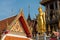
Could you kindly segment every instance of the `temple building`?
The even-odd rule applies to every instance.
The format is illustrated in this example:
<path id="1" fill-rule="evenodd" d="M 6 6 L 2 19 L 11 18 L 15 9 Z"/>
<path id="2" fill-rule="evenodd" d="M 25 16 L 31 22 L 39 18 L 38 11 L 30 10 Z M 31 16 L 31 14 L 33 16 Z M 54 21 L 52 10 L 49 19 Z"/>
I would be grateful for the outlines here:
<path id="1" fill-rule="evenodd" d="M 10 34 L 11 33 L 11 34 L 16 34 L 16 35 L 25 36 L 30 38 L 32 37 L 32 35 L 29 29 L 29 26 L 25 18 L 24 18 L 23 10 L 20 11 L 20 13 L 17 15 L 0 21 L 0 36 L 4 34 Z M 1 38 L 1 37 L 0 37 Z"/>
<path id="2" fill-rule="evenodd" d="M 46 10 L 45 13 L 46 11 L 46 27 L 47 33 L 48 35 L 49 30 L 51 34 L 53 31 L 58 31 L 56 30 L 60 29 L 60 0 L 43 0 L 39 3 L 44 6 L 45 6 Z M 50 30 L 49 29 L 50 27 Z"/>

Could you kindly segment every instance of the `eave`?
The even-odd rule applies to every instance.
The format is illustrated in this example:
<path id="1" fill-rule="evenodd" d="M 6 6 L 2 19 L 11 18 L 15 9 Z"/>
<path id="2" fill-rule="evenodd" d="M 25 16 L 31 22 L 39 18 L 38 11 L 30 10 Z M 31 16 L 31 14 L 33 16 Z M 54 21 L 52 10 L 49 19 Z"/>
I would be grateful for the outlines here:
<path id="1" fill-rule="evenodd" d="M 53 1 L 56 1 L 54 0 L 45 0 L 44 2 L 44 0 L 39 3 L 43 5 L 44 5 L 44 6 L 49 3 Z"/>

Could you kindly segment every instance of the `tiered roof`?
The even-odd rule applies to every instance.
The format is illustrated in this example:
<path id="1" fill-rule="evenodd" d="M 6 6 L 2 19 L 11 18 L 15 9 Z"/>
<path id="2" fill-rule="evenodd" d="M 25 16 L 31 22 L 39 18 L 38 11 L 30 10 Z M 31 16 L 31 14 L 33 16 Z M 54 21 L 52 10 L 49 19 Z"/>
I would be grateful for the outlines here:
<path id="1" fill-rule="evenodd" d="M 7 27 L 7 23 L 9 26 L 13 20 L 14 20 L 16 16 L 14 16 L 9 18 L 8 18 L 0 21 L 0 30 L 1 28 L 0 32 L 4 31 Z"/>

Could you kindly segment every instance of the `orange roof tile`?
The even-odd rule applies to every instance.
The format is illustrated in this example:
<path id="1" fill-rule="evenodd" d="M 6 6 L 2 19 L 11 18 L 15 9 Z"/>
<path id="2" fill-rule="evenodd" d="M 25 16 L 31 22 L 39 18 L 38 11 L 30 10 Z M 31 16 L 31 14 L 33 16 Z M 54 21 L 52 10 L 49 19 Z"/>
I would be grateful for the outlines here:
<path id="1" fill-rule="evenodd" d="M 10 26 L 10 23 L 14 20 L 16 16 L 14 16 L 9 18 L 8 18 L 0 21 L 0 28 L 1 30 L 0 31 L 4 30 L 4 28 L 5 30 L 7 26 L 7 22 Z"/>

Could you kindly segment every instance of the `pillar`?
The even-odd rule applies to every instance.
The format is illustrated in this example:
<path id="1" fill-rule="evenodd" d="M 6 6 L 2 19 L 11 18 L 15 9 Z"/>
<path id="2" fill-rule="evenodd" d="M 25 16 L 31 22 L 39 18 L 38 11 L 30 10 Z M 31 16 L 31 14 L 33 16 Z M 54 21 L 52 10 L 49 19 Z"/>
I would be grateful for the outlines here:
<path id="1" fill-rule="evenodd" d="M 57 1 L 57 8 L 59 11 L 59 1 Z"/>
<path id="2" fill-rule="evenodd" d="M 54 7 L 54 10 L 56 10 L 56 6 L 54 1 L 53 3 Z"/>
<path id="3" fill-rule="evenodd" d="M 50 16 L 50 5 L 48 3 L 48 16 Z"/>

